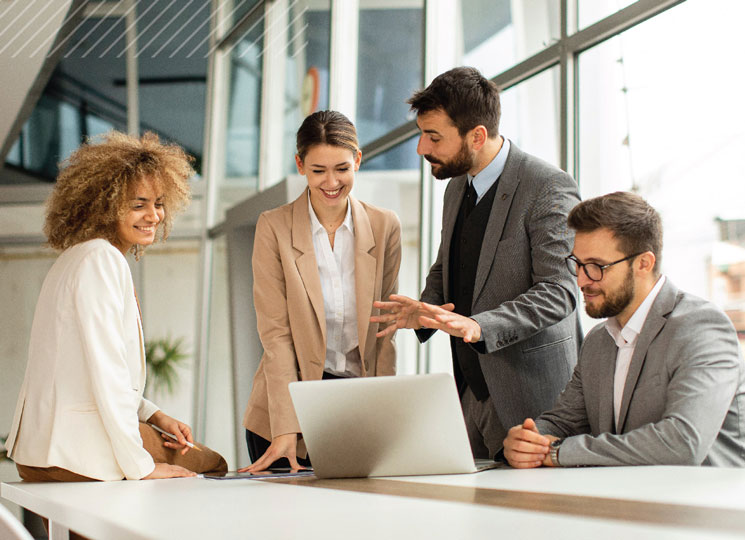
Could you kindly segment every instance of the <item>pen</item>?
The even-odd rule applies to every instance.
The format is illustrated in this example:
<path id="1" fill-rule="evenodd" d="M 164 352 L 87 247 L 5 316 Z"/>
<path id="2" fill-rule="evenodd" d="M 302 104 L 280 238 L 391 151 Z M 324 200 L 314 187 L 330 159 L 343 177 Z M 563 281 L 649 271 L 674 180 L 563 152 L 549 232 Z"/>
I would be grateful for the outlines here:
<path id="1" fill-rule="evenodd" d="M 151 423 L 147 423 L 157 431 L 175 440 L 179 439 L 173 434 L 164 430 L 157 426 Z M 201 451 L 201 449 L 195 445 L 187 441 L 184 443 L 189 447 L 194 449 L 198 451 Z"/>

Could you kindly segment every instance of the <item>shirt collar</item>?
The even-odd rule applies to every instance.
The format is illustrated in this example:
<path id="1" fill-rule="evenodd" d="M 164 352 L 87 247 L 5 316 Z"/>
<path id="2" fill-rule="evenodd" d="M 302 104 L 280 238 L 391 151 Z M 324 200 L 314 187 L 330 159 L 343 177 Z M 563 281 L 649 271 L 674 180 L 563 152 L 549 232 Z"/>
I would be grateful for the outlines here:
<path id="1" fill-rule="evenodd" d="M 636 310 L 623 328 L 621 328 L 615 316 L 611 318 L 606 322 L 606 329 L 619 347 L 626 344 L 634 345 L 642 329 L 651 308 L 665 281 L 665 277 L 663 274 L 657 281 L 654 287 L 648 294 L 645 299 Z"/>
<path id="2" fill-rule="evenodd" d="M 320 230 L 325 230 L 317 217 L 310 200 L 310 192 L 308 192 L 308 205 L 311 223 L 311 231 L 314 236 Z M 351 202 L 348 196 L 347 201 L 347 206 L 345 218 L 340 227 L 346 227 L 350 232 L 354 233 L 354 228 L 351 210 Z"/>
<path id="3" fill-rule="evenodd" d="M 510 141 L 502 136 L 503 143 L 500 150 L 487 166 L 475 176 L 467 175 L 468 182 L 473 184 L 479 199 L 486 193 L 500 176 L 504 170 L 510 146 Z"/>

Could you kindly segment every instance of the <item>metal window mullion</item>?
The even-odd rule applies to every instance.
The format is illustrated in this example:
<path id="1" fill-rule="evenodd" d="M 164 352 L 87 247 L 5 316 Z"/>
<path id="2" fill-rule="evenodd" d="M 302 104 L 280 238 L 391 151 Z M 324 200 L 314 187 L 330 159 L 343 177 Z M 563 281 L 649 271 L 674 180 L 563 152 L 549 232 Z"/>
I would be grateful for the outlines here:
<path id="1" fill-rule="evenodd" d="M 135 4 L 135 0 L 127 0 L 127 10 L 125 18 L 126 30 L 125 34 L 126 48 L 126 75 L 127 97 L 127 130 L 130 135 L 139 135 L 140 127 L 139 100 L 139 75 L 138 70 L 137 47 L 136 9 L 131 9 Z"/>
<path id="2" fill-rule="evenodd" d="M 577 32 L 566 37 L 565 46 L 568 51 L 578 54 L 659 14 L 687 0 L 639 0 L 633 4 Z"/>
<path id="3" fill-rule="evenodd" d="M 559 122 L 560 128 L 559 136 L 560 140 L 560 167 L 571 174 L 576 178 L 577 125 L 576 108 L 577 100 L 576 87 L 576 54 L 565 47 L 566 38 L 576 32 L 576 8 L 577 0 L 561 0 L 561 16 L 560 77 L 560 86 L 559 90 L 560 96 Z"/>
<path id="4" fill-rule="evenodd" d="M 228 24 L 226 11 L 222 0 L 212 0 L 212 9 L 217 12 L 211 23 L 210 55 L 208 61 L 205 128 L 204 143 L 203 180 L 206 184 L 203 199 L 203 222 L 200 246 L 200 261 L 197 297 L 197 314 L 194 350 L 194 377 L 193 422 L 195 436 L 200 439 L 204 438 L 206 427 L 207 370 L 208 366 L 209 331 L 214 240 L 209 234 L 209 230 L 213 227 L 219 201 L 219 184 L 224 176 L 224 156 L 227 108 L 228 101 L 227 96 L 228 63 L 230 51 L 224 51 L 214 46 L 216 31 Z"/>

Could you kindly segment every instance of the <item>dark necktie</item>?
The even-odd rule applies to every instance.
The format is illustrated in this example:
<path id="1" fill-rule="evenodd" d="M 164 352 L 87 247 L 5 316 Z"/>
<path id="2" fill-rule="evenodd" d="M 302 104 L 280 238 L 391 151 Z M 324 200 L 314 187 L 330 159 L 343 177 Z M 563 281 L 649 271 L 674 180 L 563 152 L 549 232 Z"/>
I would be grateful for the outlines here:
<path id="1" fill-rule="evenodd" d="M 469 182 L 466 192 L 466 202 L 465 213 L 467 217 L 475 207 L 478 197 L 478 195 L 473 185 L 473 182 Z"/>

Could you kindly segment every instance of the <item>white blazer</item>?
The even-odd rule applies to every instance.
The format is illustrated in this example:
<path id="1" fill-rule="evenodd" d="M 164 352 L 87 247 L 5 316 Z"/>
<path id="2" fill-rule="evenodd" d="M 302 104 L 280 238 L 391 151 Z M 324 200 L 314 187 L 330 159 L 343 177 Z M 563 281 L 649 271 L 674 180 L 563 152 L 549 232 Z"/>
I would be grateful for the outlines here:
<path id="1" fill-rule="evenodd" d="M 146 372 L 141 323 L 129 266 L 121 252 L 105 239 L 95 239 L 75 245 L 61 254 L 45 278 L 36 308 L 31 333 L 28 363 L 7 444 L 10 457 L 20 464 L 39 467 L 57 466 L 81 475 L 101 480 L 139 479 L 151 473 L 155 466 L 152 457 L 143 447 L 138 422 L 147 420 L 159 408 L 143 397 Z"/>

